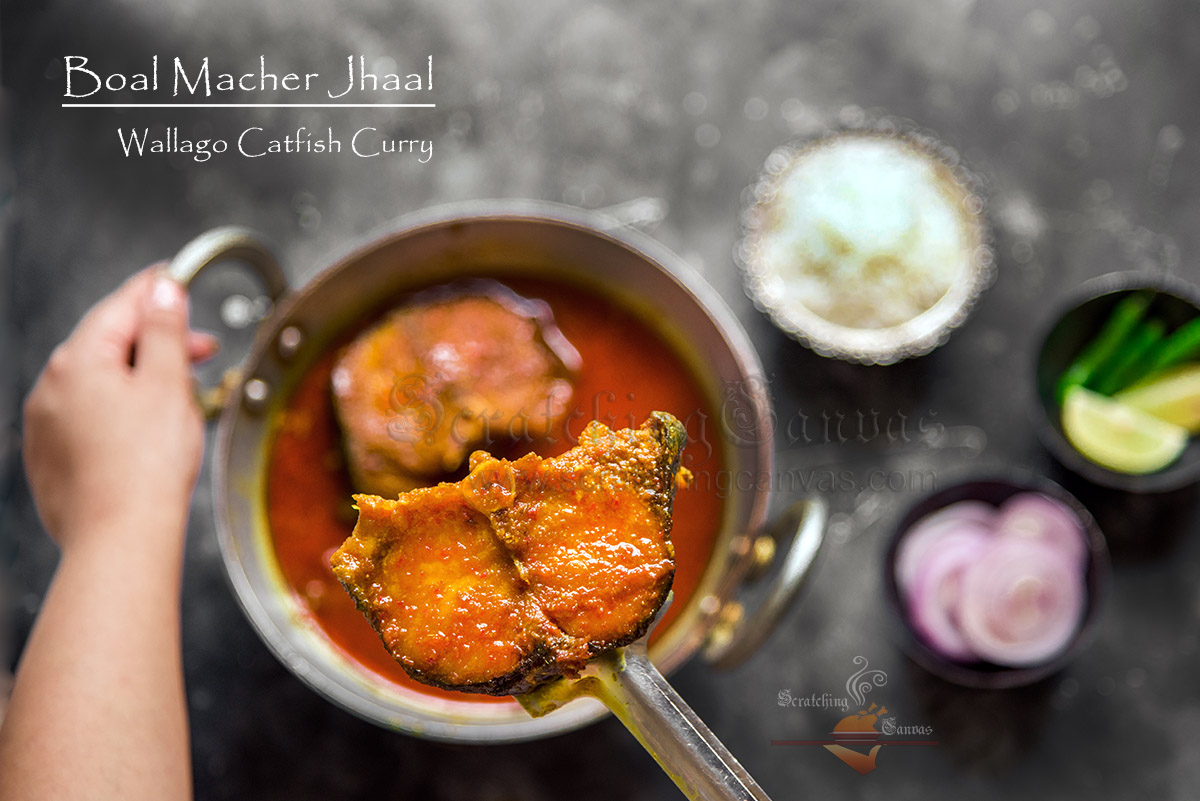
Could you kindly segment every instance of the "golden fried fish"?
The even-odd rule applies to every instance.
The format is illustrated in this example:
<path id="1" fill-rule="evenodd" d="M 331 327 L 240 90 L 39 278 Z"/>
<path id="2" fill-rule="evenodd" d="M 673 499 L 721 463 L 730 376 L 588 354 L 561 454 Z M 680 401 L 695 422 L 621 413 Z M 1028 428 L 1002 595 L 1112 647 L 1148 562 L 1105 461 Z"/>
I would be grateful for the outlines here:
<path id="1" fill-rule="evenodd" d="M 646 630 L 669 593 L 676 563 L 670 538 L 672 505 L 686 433 L 681 423 L 669 414 L 656 411 L 640 428 L 614 431 L 595 421 L 586 426 L 575 449 L 545 460 L 533 453 L 509 462 L 478 451 L 471 456 L 471 472 L 463 481 L 412 490 L 393 500 L 356 494 L 360 517 L 353 533 L 331 559 L 333 571 L 378 632 L 388 650 L 416 680 L 443 688 L 500 695 L 524 692 L 552 677 L 577 674 L 593 656 L 638 639 Z"/>
<path id="2" fill-rule="evenodd" d="M 473 449 L 499 441 L 526 441 L 546 435 L 565 418 L 572 393 L 571 376 L 578 367 L 578 354 L 555 326 L 548 305 L 521 297 L 495 281 L 479 281 L 426 293 L 388 315 L 382 322 L 357 337 L 340 355 L 331 375 L 337 416 L 342 429 L 351 477 L 357 491 L 393 498 L 401 492 L 429 484 L 447 472 L 459 469 Z"/>

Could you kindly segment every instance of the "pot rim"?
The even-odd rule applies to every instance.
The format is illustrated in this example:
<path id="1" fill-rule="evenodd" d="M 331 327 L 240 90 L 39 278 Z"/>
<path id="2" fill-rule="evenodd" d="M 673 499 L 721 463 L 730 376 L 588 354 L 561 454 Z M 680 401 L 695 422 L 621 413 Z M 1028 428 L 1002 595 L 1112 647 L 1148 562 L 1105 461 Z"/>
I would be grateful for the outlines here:
<path id="1" fill-rule="evenodd" d="M 462 743 L 493 743 L 527 741 L 576 729 L 602 718 L 607 711 L 597 703 L 578 701 L 549 717 L 512 723 L 484 725 L 449 721 L 413 721 L 410 717 L 380 714 L 383 710 L 325 676 L 277 629 L 238 555 L 231 524 L 229 469 L 232 437 L 242 409 L 243 389 L 303 300 L 317 294 L 349 266 L 393 240 L 452 223 L 513 222 L 557 225 L 609 240 L 655 268 L 672 281 L 708 317 L 726 345 L 742 377 L 763 377 L 763 366 L 745 330 L 721 295 L 677 254 L 650 237 L 604 214 L 546 201 L 515 199 L 511 200 L 473 200 L 443 204 L 405 214 L 363 234 L 302 285 L 288 291 L 260 326 L 222 409 L 217 426 L 213 462 L 213 503 L 219 544 L 228 577 L 240 607 L 269 649 L 290 671 L 324 697 L 365 720 L 433 740 Z M 688 609 L 671 627 L 671 634 L 658 644 L 660 670 L 668 674 L 696 653 L 703 643 L 713 616 L 727 599 L 713 595 L 722 579 L 734 566 L 738 556 L 728 545 L 739 532 L 724 522 L 702 578 Z M 754 463 L 760 475 L 770 474 L 774 466 L 769 397 L 761 387 L 752 397 L 756 412 Z M 772 489 L 755 487 L 750 493 L 746 517 L 750 530 L 761 529 L 766 519 Z"/>

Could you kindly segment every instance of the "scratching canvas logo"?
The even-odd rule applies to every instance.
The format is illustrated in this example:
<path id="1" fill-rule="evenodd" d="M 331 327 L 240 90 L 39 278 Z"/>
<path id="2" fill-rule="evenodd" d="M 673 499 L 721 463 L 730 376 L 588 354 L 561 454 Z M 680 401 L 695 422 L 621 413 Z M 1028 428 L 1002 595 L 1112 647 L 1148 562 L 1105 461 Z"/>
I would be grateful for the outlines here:
<path id="1" fill-rule="evenodd" d="M 778 695 L 779 706 L 840 710 L 848 713 L 837 720 L 829 734 L 831 739 L 815 740 L 776 740 L 773 745 L 806 745 L 821 746 L 859 774 L 865 775 L 875 770 L 881 750 L 886 746 L 937 745 L 936 740 L 928 739 L 932 734 L 932 727 L 925 725 L 902 725 L 886 706 L 869 700 L 868 696 L 876 689 L 888 685 L 888 676 L 884 671 L 870 668 L 868 660 L 860 655 L 851 660 L 857 669 L 846 681 L 844 697 L 828 693 L 794 696 L 790 690 L 782 690 Z"/>

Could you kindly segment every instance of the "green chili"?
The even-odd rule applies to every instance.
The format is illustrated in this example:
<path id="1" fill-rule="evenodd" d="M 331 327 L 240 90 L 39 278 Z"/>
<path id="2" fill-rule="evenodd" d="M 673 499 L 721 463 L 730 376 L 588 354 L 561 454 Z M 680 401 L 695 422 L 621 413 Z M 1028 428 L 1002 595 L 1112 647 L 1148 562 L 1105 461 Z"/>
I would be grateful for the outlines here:
<path id="1" fill-rule="evenodd" d="M 1153 363 L 1150 369 L 1155 371 L 1171 367 L 1200 355 L 1200 316 L 1176 329 L 1172 334 L 1162 341 L 1155 351 Z"/>
<path id="2" fill-rule="evenodd" d="M 1117 350 L 1109 361 L 1093 374 L 1092 388 L 1097 392 L 1104 395 L 1111 395 L 1127 386 L 1131 383 L 1130 377 L 1137 373 L 1144 365 L 1146 357 L 1164 337 L 1165 325 L 1159 320 L 1155 319 L 1140 324 Z"/>
<path id="3" fill-rule="evenodd" d="M 1153 293 L 1149 291 L 1139 291 L 1128 295 L 1117 302 L 1104 325 L 1062 376 L 1057 387 L 1060 403 L 1070 388 L 1077 385 L 1089 385 L 1093 382 L 1096 371 L 1112 358 L 1114 354 L 1144 316 L 1153 298 Z"/>

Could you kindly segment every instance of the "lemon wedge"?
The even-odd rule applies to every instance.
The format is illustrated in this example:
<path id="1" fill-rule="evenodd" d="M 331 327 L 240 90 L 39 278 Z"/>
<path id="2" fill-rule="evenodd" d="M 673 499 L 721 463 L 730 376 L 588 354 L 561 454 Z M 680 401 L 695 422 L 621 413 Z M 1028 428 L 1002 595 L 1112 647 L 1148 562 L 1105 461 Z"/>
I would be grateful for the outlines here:
<path id="1" fill-rule="evenodd" d="M 1164 372 L 1115 395 L 1114 400 L 1150 414 L 1160 419 L 1185 428 L 1193 434 L 1200 433 L 1200 364 L 1188 364 Z"/>
<path id="2" fill-rule="evenodd" d="M 1147 474 L 1163 469 L 1178 458 L 1187 445 L 1189 435 L 1186 428 L 1158 418 L 1144 411 L 1077 386 L 1068 391 L 1063 404 L 1062 425 L 1067 438 L 1075 449 L 1092 461 L 1113 471 L 1129 474 Z"/>

